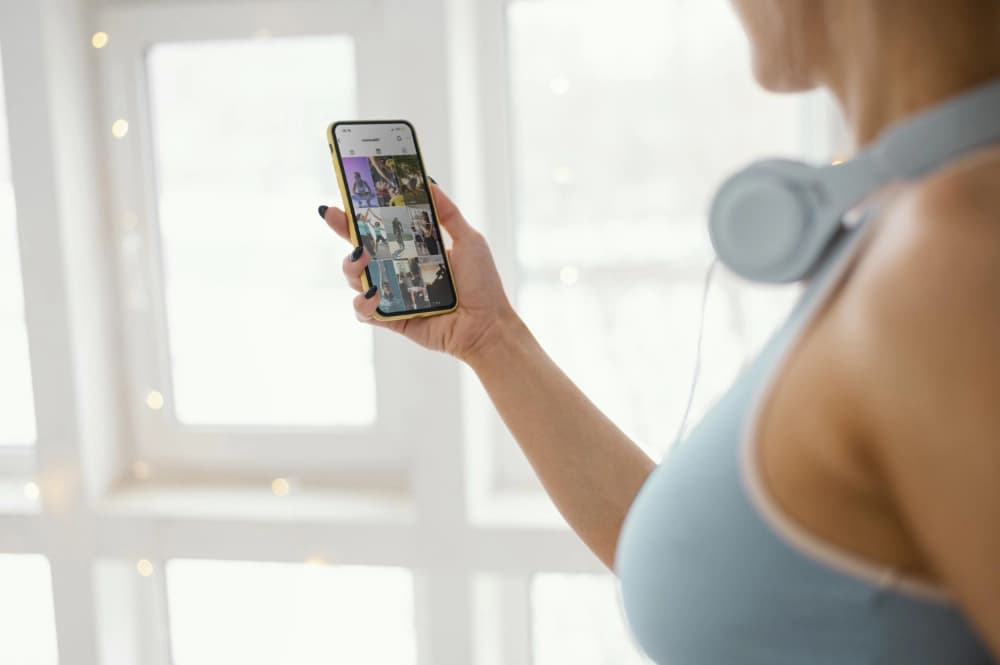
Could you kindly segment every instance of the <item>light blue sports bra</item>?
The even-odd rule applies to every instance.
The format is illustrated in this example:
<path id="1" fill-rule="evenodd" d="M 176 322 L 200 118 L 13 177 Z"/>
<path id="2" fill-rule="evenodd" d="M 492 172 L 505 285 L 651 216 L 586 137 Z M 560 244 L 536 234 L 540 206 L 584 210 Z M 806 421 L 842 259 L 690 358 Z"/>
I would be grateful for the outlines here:
<path id="1" fill-rule="evenodd" d="M 870 224 L 865 222 L 841 235 L 788 319 L 715 407 L 644 483 L 626 518 L 618 545 L 616 565 L 625 614 L 636 639 L 648 656 L 659 665 L 996 665 L 977 635 L 943 591 L 902 577 L 821 541 L 785 517 L 761 487 L 752 448 L 758 406 L 786 355 L 810 319 L 846 273 Z"/>

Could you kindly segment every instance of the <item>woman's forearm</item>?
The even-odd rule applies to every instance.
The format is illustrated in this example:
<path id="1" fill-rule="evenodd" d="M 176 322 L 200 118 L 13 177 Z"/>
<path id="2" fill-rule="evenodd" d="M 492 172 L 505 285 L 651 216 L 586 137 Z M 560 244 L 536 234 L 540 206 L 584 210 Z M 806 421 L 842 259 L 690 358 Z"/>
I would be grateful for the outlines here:
<path id="1" fill-rule="evenodd" d="M 493 329 L 489 342 L 484 344 L 467 360 L 480 379 L 505 423 L 519 444 L 554 503 L 577 534 L 609 568 L 613 566 L 616 545 L 623 520 L 638 490 L 656 464 L 594 405 L 547 355 L 524 324 L 515 317 Z"/>

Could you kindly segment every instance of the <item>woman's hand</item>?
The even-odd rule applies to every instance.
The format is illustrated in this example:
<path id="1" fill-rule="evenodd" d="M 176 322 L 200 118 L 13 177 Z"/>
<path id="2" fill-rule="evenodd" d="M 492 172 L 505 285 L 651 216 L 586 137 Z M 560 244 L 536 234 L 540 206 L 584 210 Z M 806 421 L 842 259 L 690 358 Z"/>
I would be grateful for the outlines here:
<path id="1" fill-rule="evenodd" d="M 470 364 L 559 509 L 583 540 L 611 568 L 622 522 L 637 492 L 654 465 L 645 453 L 608 420 L 550 359 L 512 309 L 504 293 L 490 250 L 482 235 L 472 228 L 438 186 L 432 189 L 440 221 L 454 241 L 449 257 L 459 295 L 458 310 L 445 315 L 383 322 L 372 318 L 379 301 L 378 288 L 358 295 L 353 302 L 359 320 L 397 331 L 426 347 L 450 353 Z M 371 258 L 359 247 L 344 259 L 343 271 L 351 287 L 360 292 L 362 288 L 360 276 Z M 320 208 L 328 225 L 344 239 L 350 238 L 344 213 L 334 208 Z"/>
<path id="2" fill-rule="evenodd" d="M 382 321 L 372 318 L 381 298 L 376 285 L 363 294 L 361 276 L 371 258 L 362 245 L 343 259 L 343 271 L 349 285 L 360 294 L 354 298 L 355 313 L 359 320 L 400 333 L 426 348 L 445 352 L 467 362 L 486 350 L 497 337 L 502 335 L 508 324 L 519 321 L 505 294 L 492 255 L 484 237 L 466 221 L 456 206 L 437 185 L 432 185 L 432 193 L 441 224 L 453 239 L 453 247 L 447 252 L 458 292 L 458 308 L 449 314 L 398 320 Z M 338 208 L 321 206 L 320 211 L 328 225 L 345 240 L 350 240 L 345 213 Z"/>

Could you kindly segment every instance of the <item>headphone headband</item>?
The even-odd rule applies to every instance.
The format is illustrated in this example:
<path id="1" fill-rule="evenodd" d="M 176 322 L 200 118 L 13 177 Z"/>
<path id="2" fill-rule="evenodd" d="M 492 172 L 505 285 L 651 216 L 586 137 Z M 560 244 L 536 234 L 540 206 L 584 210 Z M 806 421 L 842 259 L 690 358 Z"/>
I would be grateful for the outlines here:
<path id="1" fill-rule="evenodd" d="M 873 147 L 879 160 L 892 175 L 907 180 L 917 178 L 974 149 L 1000 140 L 1000 79 L 954 97 L 888 129 Z"/>
<path id="2" fill-rule="evenodd" d="M 912 180 L 933 171 L 972 150 L 1000 141 L 1000 78 L 952 98 L 889 128 L 869 147 L 845 164 L 818 167 L 786 160 L 766 160 L 754 163 L 730 177 L 717 192 L 710 209 L 709 234 L 718 256 L 731 270 L 751 280 L 775 283 L 796 281 L 810 274 L 839 227 L 844 214 L 871 193 L 892 180 Z"/>

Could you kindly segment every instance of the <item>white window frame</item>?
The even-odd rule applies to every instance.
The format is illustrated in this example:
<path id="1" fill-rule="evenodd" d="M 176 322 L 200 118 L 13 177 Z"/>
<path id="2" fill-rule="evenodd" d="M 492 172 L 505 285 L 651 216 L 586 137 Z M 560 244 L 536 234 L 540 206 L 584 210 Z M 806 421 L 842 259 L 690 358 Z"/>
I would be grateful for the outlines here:
<path id="1" fill-rule="evenodd" d="M 124 144 L 107 138 L 114 117 L 130 117 L 132 139 L 144 133 L 138 88 L 112 80 L 137 63 L 109 66 L 113 51 L 93 51 L 88 44 L 91 31 L 106 30 L 115 44 L 127 43 L 126 14 L 160 22 L 204 10 L 216 18 L 187 24 L 194 35 L 219 36 L 196 31 L 244 16 L 241 29 L 258 30 L 245 16 L 275 15 L 271 34 L 315 32 L 315 16 L 329 16 L 325 3 L 220 3 L 202 8 L 167 0 L 157 5 L 107 4 L 94 11 L 84 0 L 55 0 L 45 3 L 0 3 L 0 30 L 8 95 L 12 172 L 18 203 L 26 311 L 38 427 L 35 476 L 42 498 L 12 507 L 0 501 L 0 551 L 46 555 L 51 568 L 57 639 L 61 665 L 170 664 L 165 562 L 173 558 L 302 562 L 318 556 L 336 564 L 399 566 L 414 571 L 419 665 L 466 665 L 475 660 L 473 634 L 500 631 L 499 662 L 526 661 L 531 651 L 527 626 L 530 577 L 540 571 L 601 573 L 599 562 L 565 529 L 483 524 L 469 520 L 467 453 L 483 446 L 464 442 L 460 408 L 432 436 L 416 438 L 405 451 L 403 501 L 372 510 L 353 495 L 330 491 L 276 498 L 265 484 L 225 485 L 241 460 L 195 458 L 198 473 L 181 476 L 187 487 L 132 476 L 133 461 L 161 464 L 136 443 L 146 430 L 135 419 L 152 379 L 135 380 L 135 349 L 122 343 L 143 331 L 128 315 L 127 291 L 119 285 L 131 276 L 118 255 L 125 205 L 146 211 L 150 201 L 124 197 L 120 162 L 141 167 L 149 152 L 131 155 Z M 434 176 L 458 193 L 482 186 L 451 167 L 450 151 L 460 152 L 451 122 L 455 99 L 408 110 L 420 132 Z M 458 364 L 386 334 L 376 333 L 376 358 L 405 357 L 411 369 L 440 377 L 438 392 L 443 404 L 458 404 L 461 396 Z M 432 33 L 474 11 L 472 0 L 416 7 L 402 0 L 380 1 L 380 29 L 402 14 L 409 29 Z M 448 33 L 465 44 L 430 42 L 424 69 L 451 74 L 457 58 L 475 62 L 476 35 Z M 504 591 L 494 620 L 480 626 L 474 619 L 475 579 L 495 575 Z M 422 99 L 426 81 L 391 94 L 360 90 L 362 116 L 396 115 L 394 98 Z M 283 474 L 295 460 L 263 457 L 251 471 Z M 295 455 L 312 466 L 345 463 L 345 458 L 309 458 L 301 447 Z M 153 563 L 152 576 L 138 577 L 134 563 L 142 557 Z M 132 183 L 142 198 L 152 191 L 146 178 Z M 292 9 L 304 11 L 293 26 L 280 24 Z M 177 465 L 178 474 L 193 467 Z"/>
<path id="2" fill-rule="evenodd" d="M 0 1 L 0 38 L 8 93 L 12 172 L 17 196 L 26 310 L 38 428 L 35 451 L 21 451 L 25 482 L 33 468 L 42 498 L 12 509 L 0 501 L 0 551 L 45 554 L 51 566 L 60 665 L 170 665 L 169 624 L 165 599 L 165 561 L 176 558 L 297 562 L 320 556 L 333 564 L 399 566 L 414 571 L 418 665 L 531 663 L 530 581 L 537 572 L 607 573 L 562 523 L 526 523 L 523 509 L 504 516 L 477 513 L 475 504 L 493 493 L 498 456 L 519 453 L 495 449 L 476 419 L 457 406 L 474 391 L 474 378 L 452 361 L 380 331 L 375 332 L 376 381 L 380 391 L 393 384 L 393 366 L 438 378 L 437 396 L 449 411 L 430 436 L 404 437 L 403 423 L 387 421 L 367 431 L 178 427 L 167 408 L 153 415 L 143 404 L 151 388 L 170 396 L 159 270 L 154 243 L 158 242 L 142 55 L 150 42 L 250 37 L 262 29 L 274 36 L 328 34 L 353 20 L 358 63 L 366 62 L 365 49 L 414 31 L 445 38 L 427 41 L 415 65 L 427 78 L 396 83 L 391 92 L 365 83 L 378 77 L 358 76 L 359 116 L 400 116 L 399 97 L 415 101 L 402 110 L 417 126 L 432 174 L 459 200 L 469 219 L 487 233 L 509 290 L 517 290 L 509 148 L 505 0 L 245 2 L 47 0 L 43 3 Z M 264 477 L 300 473 L 325 477 L 315 490 L 274 498 Z M 128 265 L 117 249 L 129 233 L 139 233 L 145 265 Z M 343 475 L 359 477 L 385 501 L 373 505 L 344 490 Z M 130 120 L 130 135 L 121 142 L 110 138 L 111 122 L 120 116 Z M 494 653 L 477 654 L 475 635 L 498 635 Z M 108 49 L 94 51 L 88 36 L 99 29 L 111 34 Z M 134 288 L 149 297 L 149 311 L 131 310 L 128 302 Z M 153 563 L 153 575 L 139 577 L 134 564 L 140 557 Z M 144 481 L 131 471 L 140 460 L 154 472 Z M 427 94 L 426 89 L 447 91 L 444 100 Z M 479 403 L 480 417 L 496 417 Z"/>
<path id="3" fill-rule="evenodd" d="M 0 482 L 11 482 L 15 483 L 22 482 L 33 474 L 35 453 L 33 441 L 28 445 L 16 444 L 0 439 Z M 3 64 L 3 44 L 0 40 L 0 64 Z M 0 85 L 4 85 L 5 78 L 0 70 Z M 0 127 L 0 132 L 8 132 L 8 127 Z M 19 246 L 18 250 L 19 254 L 23 251 L 20 247 L 20 240 L 18 239 Z M 15 229 L 17 225 L 17 216 L 15 211 Z M 13 172 L 9 175 L 13 180 Z M 22 296 L 24 289 L 22 284 Z M 1 409 L 6 405 L 0 405 Z M 7 136 L 8 142 L 9 146 L 9 136 Z"/>
<path id="4" fill-rule="evenodd" d="M 418 408 L 402 389 L 418 368 L 431 365 L 417 350 L 394 343 L 377 333 L 374 342 L 377 404 L 399 404 L 392 413 L 379 412 L 373 427 L 304 427 L 194 426 L 180 423 L 174 416 L 163 282 L 145 58 L 149 46 L 162 42 L 239 39 L 334 34 L 347 34 L 355 40 L 359 116 L 377 116 L 380 108 L 399 110 L 398 101 L 372 82 L 385 80 L 384 61 L 374 53 L 393 39 L 386 36 L 384 15 L 390 10 L 401 12 L 404 21 L 415 13 L 403 3 L 362 3 L 338 0 L 332 2 L 262 3 L 233 2 L 198 5 L 112 5 L 102 10 L 100 23 L 114 36 L 103 64 L 105 97 L 104 118 L 129 118 L 129 133 L 122 141 L 105 134 L 111 169 L 114 219 L 123 221 L 122 235 L 133 233 L 142 248 L 136 255 L 141 260 L 125 263 L 122 298 L 129 351 L 130 378 L 129 401 L 136 433 L 133 457 L 161 470 L 207 469 L 213 471 L 258 474 L 279 469 L 288 474 L 309 475 L 363 471 L 371 478 L 381 473 L 387 485 L 397 484 L 408 462 L 411 433 L 405 423 L 418 421 Z M 431 370 L 445 394 L 454 392 L 455 372 L 443 371 L 439 364 Z M 145 406 L 145 395 L 154 389 L 166 397 L 166 407 L 155 411 Z M 440 105 L 423 95 L 424 108 L 408 109 L 430 117 Z M 444 87 L 443 73 L 428 69 L 428 85 Z M 330 167 L 330 192 L 336 192 L 335 177 Z M 448 164 L 440 157 L 436 164 L 447 171 Z M 426 128 L 418 124 L 428 145 Z"/>

